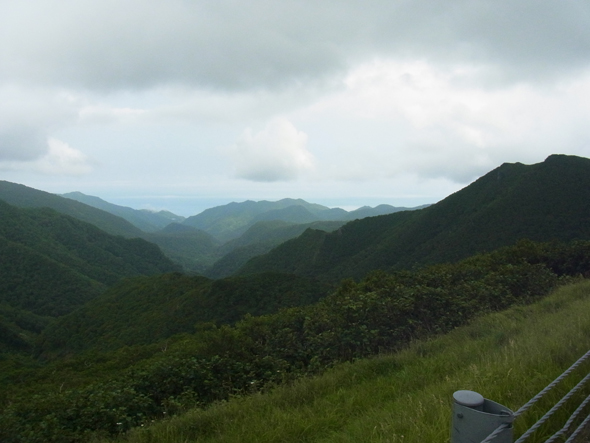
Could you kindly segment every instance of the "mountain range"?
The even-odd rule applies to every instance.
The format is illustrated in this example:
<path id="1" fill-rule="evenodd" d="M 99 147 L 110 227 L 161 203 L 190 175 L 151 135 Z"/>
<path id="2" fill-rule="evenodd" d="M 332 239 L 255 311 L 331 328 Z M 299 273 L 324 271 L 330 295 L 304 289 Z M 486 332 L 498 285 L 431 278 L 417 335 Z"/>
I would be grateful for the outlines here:
<path id="1" fill-rule="evenodd" d="M 456 193 L 433 205 L 417 211 L 408 211 L 353 221 L 331 233 L 310 229 L 297 238 L 284 243 L 266 254 L 252 259 L 238 271 L 239 276 L 266 271 L 285 272 L 336 281 L 348 277 L 361 277 L 374 269 L 408 269 L 418 266 L 459 260 L 473 254 L 488 251 L 511 244 L 523 238 L 539 241 L 585 239 L 590 239 L 590 159 L 563 155 L 551 155 L 542 163 L 531 165 L 505 163 Z"/>
<path id="2" fill-rule="evenodd" d="M 335 363 L 362 358 L 403 346 L 416 338 L 442 333 L 484 313 L 536 300 L 564 281 L 590 276 L 590 159 L 554 154 L 539 164 L 505 163 L 444 200 L 424 208 L 361 218 L 362 210 L 354 215 L 293 199 L 270 202 L 234 203 L 183 219 L 160 213 L 147 233 L 122 217 L 74 200 L 6 182 L 0 182 L 0 433 L 6 441 L 25 441 L 33 433 L 37 441 L 64 441 L 64 431 L 72 441 L 89 441 L 93 431 L 116 435 L 123 420 L 131 427 L 191 407 L 250 393 L 326 369 Z M 138 214 L 105 205 L 130 218 Z M 202 267 L 209 275 L 182 272 Z M 355 220 L 328 220 L 339 215 Z"/>
<path id="3" fill-rule="evenodd" d="M 199 214 L 186 218 L 164 211 L 154 212 L 115 205 L 93 196 L 88 196 L 77 191 L 62 196 L 108 212 L 124 219 L 143 231 L 137 235 L 158 245 L 167 256 L 184 267 L 186 271 L 218 278 L 231 275 L 250 258 L 267 252 L 284 241 L 296 237 L 308 228 L 333 230 L 350 220 L 421 208 L 403 208 L 384 204 L 373 208 L 366 206 L 350 212 L 339 208 L 330 208 L 317 204 L 309 203 L 301 199 L 283 199 L 275 202 L 265 201 L 254 201 L 236 202 L 208 209 Z"/>
<path id="4" fill-rule="evenodd" d="M 253 277 L 297 275 L 309 283 L 334 285 L 344 278 L 361 278 L 374 270 L 414 269 L 432 264 L 457 261 L 474 254 L 493 250 L 525 238 L 537 241 L 590 239 L 590 159 L 554 154 L 538 165 L 503 164 L 461 190 L 434 205 L 410 211 L 399 211 L 391 206 L 347 212 L 292 199 L 275 202 L 242 202 L 214 208 L 183 220 L 167 213 L 153 214 L 111 206 L 98 199 L 75 195 L 131 218 L 141 214 L 143 222 L 149 218 L 152 228 L 170 221 L 164 228 L 147 233 L 121 217 L 77 201 L 7 182 L 0 182 L 0 245 L 2 252 L 0 287 L 0 323 L 15 335 L 41 332 L 53 318 L 65 315 L 95 299 L 98 304 L 102 294 L 124 277 L 156 275 L 186 269 L 201 268 L 205 276 L 217 279 L 240 278 L 233 287 L 253 285 L 260 288 L 281 287 L 277 281 L 284 277 Z M 225 304 L 221 310 L 209 305 L 198 309 L 218 314 L 190 317 L 189 323 L 220 320 L 222 311 L 236 309 L 240 302 L 234 306 Z M 356 219 L 329 221 L 332 217 L 351 218 L 377 211 L 392 212 L 384 215 Z M 206 278 L 200 300 L 208 299 L 213 281 Z M 253 305 L 239 312 L 257 314 L 267 312 Z M 299 304 L 317 299 L 316 295 L 309 297 L 292 303 Z M 182 290 L 173 297 L 195 297 Z M 272 309 L 291 305 L 285 300 Z M 300 287 L 303 280 L 291 281 Z M 229 315 L 228 322 L 239 318 Z"/>

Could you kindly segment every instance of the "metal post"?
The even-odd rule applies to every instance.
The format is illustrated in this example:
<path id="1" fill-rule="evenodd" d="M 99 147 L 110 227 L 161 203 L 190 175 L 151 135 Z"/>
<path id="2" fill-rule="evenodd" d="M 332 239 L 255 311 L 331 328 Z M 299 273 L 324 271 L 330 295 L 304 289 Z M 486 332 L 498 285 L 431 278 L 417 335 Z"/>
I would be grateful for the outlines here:
<path id="1" fill-rule="evenodd" d="M 514 415 L 511 410 L 495 402 L 486 399 L 477 392 L 462 390 L 456 391 L 453 395 L 454 399 L 451 438 L 451 443 L 480 443 L 501 426 L 505 426 L 493 438 L 494 443 L 513 443 L 513 438 L 512 423 L 514 419 Z"/>

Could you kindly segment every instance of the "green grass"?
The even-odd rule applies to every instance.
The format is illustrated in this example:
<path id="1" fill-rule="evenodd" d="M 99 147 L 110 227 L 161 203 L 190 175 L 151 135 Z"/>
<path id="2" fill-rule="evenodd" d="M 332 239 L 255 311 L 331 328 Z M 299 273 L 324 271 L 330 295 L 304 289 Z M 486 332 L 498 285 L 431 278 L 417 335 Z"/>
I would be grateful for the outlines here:
<path id="1" fill-rule="evenodd" d="M 538 303 L 483 317 L 446 335 L 431 340 L 416 342 L 402 352 L 337 366 L 321 376 L 298 381 L 289 386 L 281 386 L 269 392 L 223 402 L 135 430 L 117 440 L 133 443 L 222 442 L 449 442 L 453 391 L 461 389 L 473 390 L 515 411 L 558 376 L 590 348 L 590 282 L 582 282 L 562 288 Z M 590 370 L 589 361 L 545 399 L 515 421 L 515 436 L 520 435 Z M 561 413 L 527 442 L 541 442 L 558 429 L 577 405 L 569 405 L 569 413 Z"/>

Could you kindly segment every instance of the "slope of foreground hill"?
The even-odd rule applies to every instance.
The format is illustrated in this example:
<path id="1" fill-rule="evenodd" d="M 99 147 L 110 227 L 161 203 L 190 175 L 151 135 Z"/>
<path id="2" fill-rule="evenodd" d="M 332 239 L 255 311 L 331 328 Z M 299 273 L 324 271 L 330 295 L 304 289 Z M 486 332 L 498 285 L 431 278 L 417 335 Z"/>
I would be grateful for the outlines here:
<path id="1" fill-rule="evenodd" d="M 562 288 L 536 304 L 486 316 L 435 340 L 416 341 L 405 351 L 337 366 L 321 377 L 301 380 L 292 385 L 278 388 L 269 393 L 217 404 L 207 409 L 194 409 L 183 415 L 132 431 L 129 435 L 110 441 L 134 443 L 227 442 L 259 443 L 282 442 L 371 442 L 424 443 L 449 441 L 453 392 L 465 389 L 473 390 L 516 411 L 590 349 L 590 283 L 585 282 Z M 514 422 L 514 435 L 517 439 L 526 430 L 590 370 L 588 361 L 550 393 Z M 567 403 L 564 408 L 526 441 L 544 442 L 561 427 L 588 393 L 587 389 Z M 567 438 L 590 411 L 583 410 L 584 414 L 572 423 Z"/>
<path id="2" fill-rule="evenodd" d="M 268 271 L 289 272 L 336 281 L 346 277 L 361 277 L 371 270 L 395 268 L 400 269 L 461 259 L 475 253 L 489 251 L 524 238 L 540 241 L 582 239 L 590 239 L 590 159 L 563 155 L 552 155 L 542 163 L 527 166 L 522 164 L 504 164 L 460 191 L 429 207 L 418 211 L 409 211 L 354 221 L 331 233 L 310 230 L 298 238 L 285 243 L 267 254 L 252 259 L 238 271 L 239 275 Z"/>
<path id="3" fill-rule="evenodd" d="M 0 362 L 0 441 L 9 443 L 32 442 L 87 442 L 98 436 L 115 435 L 134 427 L 196 407 L 207 409 L 219 401 L 253 394 L 308 376 L 324 372 L 334 365 L 402 349 L 417 340 L 448 332 L 480 316 L 518 304 L 523 306 L 543 298 L 556 286 L 590 273 L 590 242 L 538 244 L 524 240 L 515 246 L 472 257 L 457 263 L 434 266 L 411 272 L 375 273 L 360 282 L 344 281 L 336 290 L 313 305 L 286 309 L 274 314 L 257 317 L 248 316 L 234 325 L 201 324 L 193 334 L 182 334 L 152 344 L 130 346 L 106 353 L 91 349 L 81 354 L 45 363 L 24 359 Z M 502 336 L 493 335 L 491 339 L 505 343 Z M 559 345 L 564 348 L 570 344 L 565 342 Z"/>
<path id="4" fill-rule="evenodd" d="M 108 287 L 123 277 L 155 274 L 177 270 L 177 266 L 164 256 L 156 246 L 140 239 L 127 239 L 110 235 L 90 224 L 68 216 L 60 214 L 51 209 L 23 209 L 12 206 L 0 200 L 0 323 L 10 323 L 31 324 L 32 319 L 42 320 L 36 317 L 56 317 L 70 312 L 101 293 Z"/>

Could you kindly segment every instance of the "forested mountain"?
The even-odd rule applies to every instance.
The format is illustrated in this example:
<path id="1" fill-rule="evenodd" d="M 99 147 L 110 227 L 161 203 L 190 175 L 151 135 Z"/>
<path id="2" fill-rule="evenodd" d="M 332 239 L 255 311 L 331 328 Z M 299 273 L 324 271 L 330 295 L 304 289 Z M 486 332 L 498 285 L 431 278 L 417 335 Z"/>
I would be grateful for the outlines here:
<path id="1" fill-rule="evenodd" d="M 542 163 L 527 166 L 519 163 L 502 165 L 463 189 L 432 206 L 416 211 L 410 211 L 353 221 L 332 233 L 309 230 L 298 238 L 284 243 L 265 255 L 253 258 L 239 271 L 241 275 L 267 271 L 288 272 L 335 281 L 345 277 L 360 277 L 375 269 L 404 268 L 457 260 L 479 252 L 489 251 L 524 238 L 541 241 L 583 239 L 590 239 L 590 160 L 574 156 L 552 155 Z"/>
<path id="2" fill-rule="evenodd" d="M 79 442 L 121 433 L 193 407 L 203 407 L 217 401 L 248 394 L 323 371 L 339 362 L 350 361 L 401 348 L 416 339 L 444 333 L 482 314 L 539 299 L 557 285 L 590 276 L 590 160 L 558 154 L 537 165 L 504 164 L 471 185 L 428 208 L 356 220 L 345 224 L 322 222 L 276 247 L 263 257 L 251 259 L 239 275 L 218 280 L 179 274 L 156 246 L 144 240 L 110 236 L 94 226 L 48 209 L 21 209 L 0 201 L 0 440 L 10 442 Z M 248 249 L 284 240 L 288 231 L 303 228 L 280 220 L 264 220 L 268 211 L 305 217 L 318 208 L 288 205 L 256 213 L 244 224 L 235 213 L 234 222 L 243 227 L 260 217 L 240 238 L 219 246 L 209 234 L 184 224 L 171 224 L 159 233 L 183 244 L 183 236 L 201 237 L 211 243 L 211 250 L 248 255 Z"/>
<path id="3" fill-rule="evenodd" d="M 86 195 L 80 192 L 72 192 L 61 195 L 62 196 L 85 204 L 121 217 L 131 223 L 138 228 L 145 232 L 154 232 L 162 229 L 171 223 L 180 223 L 186 218 L 167 211 L 160 211 L 138 210 L 128 207 L 112 204 L 98 197 Z"/>
<path id="4" fill-rule="evenodd" d="M 294 223 L 303 224 L 318 221 L 347 221 L 370 216 L 407 210 L 413 208 L 400 208 L 387 205 L 381 205 L 375 208 L 365 207 L 349 212 L 339 208 L 330 208 L 317 204 L 309 203 L 301 199 L 283 199 L 276 202 L 262 201 L 248 201 L 240 203 L 233 203 L 208 209 L 197 215 L 187 218 L 183 223 L 206 231 L 223 242 L 237 238 L 259 221 L 279 220 Z"/>
<path id="5" fill-rule="evenodd" d="M 156 213 L 115 205 L 96 197 L 77 192 L 73 192 L 60 196 L 13 183 L 0 181 L 0 199 L 19 207 L 49 207 L 59 212 L 93 224 L 108 233 L 129 238 L 142 238 L 159 246 L 166 256 L 183 267 L 184 271 L 219 278 L 231 275 L 252 257 L 266 253 L 279 244 L 299 235 L 307 228 L 333 230 L 338 225 L 324 221 L 337 220 L 340 225 L 347 220 L 403 210 L 389 205 L 381 205 L 375 208 L 365 207 L 349 212 L 338 208 L 332 209 L 300 200 L 286 199 L 276 202 L 261 201 L 257 202 L 232 203 L 210 209 L 189 219 L 164 211 Z M 285 222 L 279 229 L 276 222 Z"/>
<path id="6" fill-rule="evenodd" d="M 346 280 L 334 291 L 314 304 L 282 310 L 275 314 L 257 317 L 247 316 L 233 326 L 200 324 L 194 334 L 181 334 L 147 345 L 133 345 L 105 353 L 91 349 L 36 369 L 17 362 L 6 370 L 6 360 L 0 362 L 0 440 L 8 442 L 83 442 L 110 435 L 114 437 L 133 427 L 147 426 L 154 421 L 193 408 L 204 408 L 216 402 L 250 394 L 305 376 L 321 373 L 339 362 L 352 361 L 402 348 L 415 340 L 447 332 L 479 316 L 517 304 L 529 303 L 546 295 L 557 285 L 590 274 L 590 242 L 573 242 L 569 244 L 538 244 L 524 240 L 517 245 L 455 263 L 393 273 L 374 273 L 359 283 Z M 126 303 L 119 304 L 115 295 L 96 312 L 89 311 L 80 324 L 56 332 L 54 344 L 76 345 L 74 339 L 88 337 L 100 345 L 102 336 L 108 341 L 135 339 L 148 331 L 152 321 L 158 326 L 157 309 L 169 310 L 169 320 L 182 319 L 181 310 L 176 308 L 171 293 L 149 288 L 154 283 L 164 290 L 164 279 L 135 279 L 135 288 L 119 293 Z M 226 292 L 225 283 L 217 283 L 219 298 L 231 307 L 233 290 L 243 287 L 230 281 Z M 207 281 L 170 274 L 172 287 L 199 286 Z M 109 325 L 123 325 L 128 314 L 137 313 L 144 324 L 134 321 L 117 335 L 109 335 Z M 211 426 L 195 429 L 194 435 L 212 435 Z M 507 337 L 495 334 L 490 340 L 503 343 Z M 554 310 L 555 304 L 548 304 L 543 310 Z M 261 306 L 273 299 L 262 297 Z M 239 294 L 234 300 L 243 300 L 245 294 Z M 300 392 L 303 402 L 310 396 Z M 95 321 L 96 329 L 85 327 Z M 408 369 L 400 365 L 400 373 Z M 168 296 L 173 301 L 166 306 Z M 152 309 L 143 309 L 144 303 Z"/>
<path id="7" fill-rule="evenodd" d="M 97 296 L 122 277 L 158 274 L 178 269 L 156 246 L 141 239 L 128 239 L 108 234 L 93 225 L 59 213 L 49 208 L 18 208 L 0 200 L 0 323 L 12 324 L 21 328 L 36 332 L 46 324 L 44 317 L 56 317 L 67 313 Z"/>
<path id="8" fill-rule="evenodd" d="M 25 208 L 39 208 L 46 207 L 51 208 L 59 212 L 92 224 L 106 232 L 113 235 L 121 235 L 128 238 L 138 237 L 141 233 L 141 230 L 122 218 L 109 213 L 76 201 L 53 194 L 31 188 L 26 186 L 5 181 L 0 181 L 0 199 L 14 206 Z"/>

